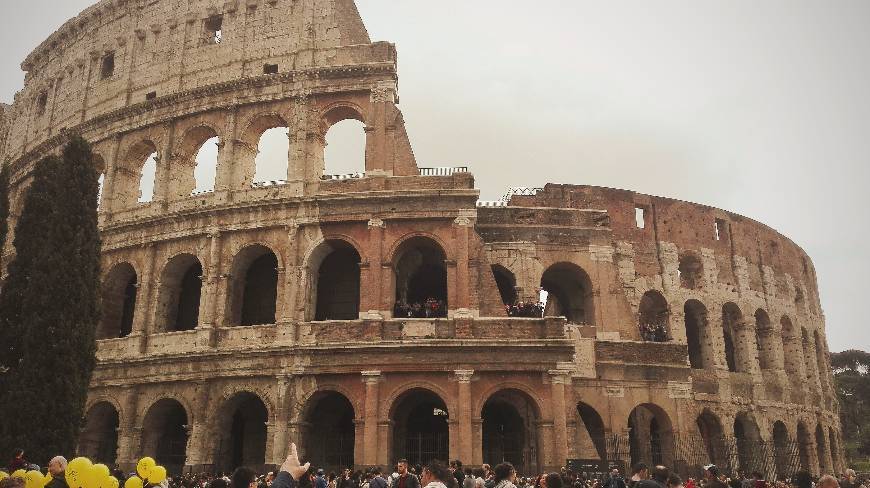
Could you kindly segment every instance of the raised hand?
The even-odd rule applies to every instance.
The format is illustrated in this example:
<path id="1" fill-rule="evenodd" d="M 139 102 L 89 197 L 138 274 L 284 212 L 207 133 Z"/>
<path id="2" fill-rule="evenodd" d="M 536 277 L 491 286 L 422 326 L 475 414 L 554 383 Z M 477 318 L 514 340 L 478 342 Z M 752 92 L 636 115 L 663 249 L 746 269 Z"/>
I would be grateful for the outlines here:
<path id="1" fill-rule="evenodd" d="M 310 467 L 310 463 L 306 463 L 301 466 L 298 456 L 298 452 L 295 443 L 291 442 L 289 448 L 289 453 L 283 464 L 281 465 L 280 470 L 288 473 L 292 476 L 294 480 L 299 481 L 308 471 Z"/>

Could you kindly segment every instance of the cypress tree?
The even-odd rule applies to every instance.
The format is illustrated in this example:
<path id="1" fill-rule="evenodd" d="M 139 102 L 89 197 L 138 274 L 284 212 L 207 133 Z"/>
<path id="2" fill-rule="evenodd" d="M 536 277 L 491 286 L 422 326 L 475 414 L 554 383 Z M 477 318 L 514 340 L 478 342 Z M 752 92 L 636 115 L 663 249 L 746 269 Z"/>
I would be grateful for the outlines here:
<path id="1" fill-rule="evenodd" d="M 60 454 L 70 457 L 74 454 L 90 380 L 95 363 L 95 328 L 99 318 L 99 273 L 100 243 L 97 225 L 98 176 L 93 166 L 91 148 L 81 137 L 75 137 L 65 146 L 62 158 L 52 156 L 38 162 L 17 224 L 14 241 L 16 255 L 9 265 L 9 275 L 0 295 L 0 318 L 3 330 L 2 361 L 9 369 L 3 374 L 0 412 L 0 452 L 7 453 L 14 447 L 24 448 L 30 460 L 44 465 L 52 456 Z"/>

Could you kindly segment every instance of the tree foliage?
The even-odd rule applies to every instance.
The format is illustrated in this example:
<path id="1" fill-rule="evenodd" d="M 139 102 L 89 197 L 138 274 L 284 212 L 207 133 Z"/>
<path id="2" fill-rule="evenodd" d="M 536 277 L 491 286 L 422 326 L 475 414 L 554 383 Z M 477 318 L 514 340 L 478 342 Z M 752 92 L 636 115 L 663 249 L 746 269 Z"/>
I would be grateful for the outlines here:
<path id="1" fill-rule="evenodd" d="M 870 456 L 870 353 L 857 350 L 850 350 L 831 354 L 831 364 L 834 371 L 835 383 L 840 404 L 840 415 L 847 452 L 853 460 Z"/>
<path id="2" fill-rule="evenodd" d="M 62 157 L 50 156 L 36 164 L 17 225 L 14 239 L 15 255 L 8 267 L 8 276 L 0 295 L 0 361 L 7 369 L 0 377 L 0 390 L 3 400 L 0 405 L 0 452 L 10 452 L 13 447 L 23 447 L 33 462 L 44 464 L 54 455 L 61 454 L 71 457 L 74 453 L 91 376 L 95 363 L 95 328 L 99 318 L 99 268 L 100 246 L 97 224 L 98 175 L 93 165 L 90 145 L 79 137 L 75 137 L 65 146 Z"/>

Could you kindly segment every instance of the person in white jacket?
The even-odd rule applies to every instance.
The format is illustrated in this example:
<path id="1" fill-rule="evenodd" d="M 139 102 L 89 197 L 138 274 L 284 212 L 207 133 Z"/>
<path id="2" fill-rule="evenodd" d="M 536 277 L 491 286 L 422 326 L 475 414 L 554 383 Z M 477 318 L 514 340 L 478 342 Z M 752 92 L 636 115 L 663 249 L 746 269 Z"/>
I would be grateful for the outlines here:
<path id="1" fill-rule="evenodd" d="M 447 488 L 446 482 L 451 479 L 452 476 L 449 470 L 445 465 L 438 461 L 433 460 L 427 465 L 423 469 L 421 477 L 421 483 L 424 488 Z"/>

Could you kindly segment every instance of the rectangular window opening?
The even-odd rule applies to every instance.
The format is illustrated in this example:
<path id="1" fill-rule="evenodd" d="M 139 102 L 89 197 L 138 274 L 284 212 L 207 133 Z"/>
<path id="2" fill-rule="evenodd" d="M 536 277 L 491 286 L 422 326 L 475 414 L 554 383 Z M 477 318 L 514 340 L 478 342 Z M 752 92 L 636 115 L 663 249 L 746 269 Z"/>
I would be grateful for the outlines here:
<path id="1" fill-rule="evenodd" d="M 102 58 L 101 67 L 101 79 L 107 79 L 113 76 L 115 67 L 115 60 L 114 53 L 108 53 Z"/>
<path id="2" fill-rule="evenodd" d="M 39 96 L 37 100 L 37 104 L 36 108 L 37 116 L 42 116 L 46 112 L 47 104 L 47 100 L 48 96 L 46 92 L 42 92 Z"/>
<path id="3" fill-rule="evenodd" d="M 641 207 L 635 207 L 635 217 L 636 227 L 640 229 L 644 229 L 646 225 L 645 220 L 645 216 L 646 212 L 645 208 Z"/>
<path id="4" fill-rule="evenodd" d="M 152 91 L 152 92 L 147 93 L 145 97 L 146 101 L 148 101 L 156 99 L 157 95 L 156 91 Z"/>
<path id="5" fill-rule="evenodd" d="M 722 219 L 715 219 L 714 229 L 715 233 L 715 240 L 719 241 L 725 238 L 726 232 L 726 222 Z"/>
<path id="6" fill-rule="evenodd" d="M 278 74 L 279 72 L 279 65 L 277 64 L 265 64 L 263 68 L 264 75 L 265 74 Z"/>
<path id="7" fill-rule="evenodd" d="M 208 18 L 205 22 L 205 28 L 207 36 L 207 41 L 211 44 L 219 44 L 222 40 L 222 29 L 223 15 L 215 15 Z"/>

